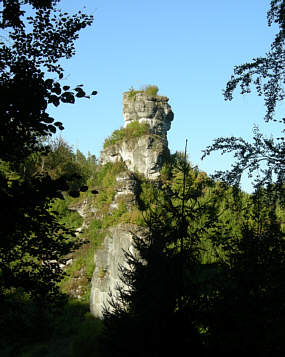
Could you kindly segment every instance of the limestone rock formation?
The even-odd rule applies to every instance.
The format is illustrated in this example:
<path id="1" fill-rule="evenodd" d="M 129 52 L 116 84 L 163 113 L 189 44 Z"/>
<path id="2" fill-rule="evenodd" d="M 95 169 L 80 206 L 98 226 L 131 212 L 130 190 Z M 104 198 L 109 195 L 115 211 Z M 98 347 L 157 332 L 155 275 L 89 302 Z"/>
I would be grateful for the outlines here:
<path id="1" fill-rule="evenodd" d="M 160 137 L 156 137 L 152 135 L 145 135 L 138 138 L 130 139 L 119 144 L 115 144 L 105 149 L 101 152 L 100 161 L 101 164 L 105 164 L 108 162 L 113 162 L 123 161 L 131 172 L 136 172 L 144 175 L 148 179 L 153 180 L 158 179 L 160 174 L 159 171 L 162 165 L 164 158 L 169 154 L 166 140 Z"/>
<path id="2" fill-rule="evenodd" d="M 129 224 L 123 224 L 109 229 L 108 235 L 104 239 L 103 247 L 99 250 L 97 252 L 95 256 L 95 261 L 96 267 L 93 275 L 90 299 L 90 310 L 93 315 L 102 319 L 104 308 L 110 309 L 109 299 L 110 301 L 110 292 L 114 298 L 118 293 L 117 288 L 123 285 L 120 279 L 120 273 L 119 266 L 126 266 L 124 251 L 128 251 L 134 253 L 134 248 L 132 243 L 134 234 L 139 235 L 143 233 L 142 229 L 137 226 Z"/>
<path id="3" fill-rule="evenodd" d="M 137 197 L 139 190 L 139 183 L 136 177 L 138 173 L 143 175 L 147 180 L 156 181 L 160 178 L 160 172 L 164 159 L 169 153 L 167 138 L 167 132 L 170 128 L 171 122 L 173 119 L 173 113 L 168 103 L 168 98 L 160 96 L 150 96 L 141 91 L 135 92 L 127 92 L 123 94 L 123 114 L 125 121 L 125 127 L 132 122 L 136 121 L 140 123 L 147 122 L 150 128 L 149 132 L 139 137 L 130 138 L 121 140 L 105 148 L 101 153 L 99 162 L 102 166 L 110 162 L 123 162 L 127 169 L 116 176 L 116 184 L 115 195 L 108 214 L 112 215 L 112 212 L 118 208 L 118 202 L 123 199 L 129 211 L 137 205 Z M 95 268 L 91 284 L 90 308 L 92 314 L 97 317 L 102 317 L 104 307 L 109 308 L 109 295 L 116 296 L 117 292 L 117 287 L 122 285 L 120 278 L 119 266 L 126 266 L 124 251 L 134 251 L 133 240 L 133 235 L 142 236 L 146 229 L 133 224 L 119 224 L 116 226 L 109 228 L 104 240 L 101 248 L 97 250 L 94 257 Z"/>
<path id="4" fill-rule="evenodd" d="M 131 172 L 137 172 L 144 175 L 147 179 L 154 180 L 159 179 L 159 172 L 165 157 L 169 154 L 167 138 L 167 132 L 170 128 L 174 115 L 168 102 L 168 98 L 161 96 L 151 96 L 147 95 L 143 92 L 135 92 L 130 96 L 131 91 L 123 93 L 123 114 L 125 122 L 125 127 L 132 122 L 136 121 L 140 123 L 148 123 L 150 128 L 150 133 L 137 138 L 129 139 L 107 147 L 101 152 L 100 163 L 105 164 L 109 162 L 123 161 Z"/>
<path id="5" fill-rule="evenodd" d="M 123 172 L 119 174 L 118 174 L 116 178 L 117 185 L 116 186 L 116 191 L 114 199 L 114 203 L 112 203 L 111 207 L 113 208 L 117 208 L 118 206 L 118 200 L 122 197 L 128 209 L 133 205 L 136 203 L 136 196 L 139 190 L 138 183 L 135 177 L 132 173 L 127 172 Z"/>
<path id="6" fill-rule="evenodd" d="M 152 96 L 146 95 L 142 90 L 137 92 L 127 92 L 123 93 L 123 114 L 125 122 L 125 127 L 130 123 L 134 121 L 147 122 L 150 126 L 152 133 L 158 135 L 162 137 L 166 137 L 166 133 L 170 128 L 174 115 L 168 102 L 168 98 L 164 96 Z"/>

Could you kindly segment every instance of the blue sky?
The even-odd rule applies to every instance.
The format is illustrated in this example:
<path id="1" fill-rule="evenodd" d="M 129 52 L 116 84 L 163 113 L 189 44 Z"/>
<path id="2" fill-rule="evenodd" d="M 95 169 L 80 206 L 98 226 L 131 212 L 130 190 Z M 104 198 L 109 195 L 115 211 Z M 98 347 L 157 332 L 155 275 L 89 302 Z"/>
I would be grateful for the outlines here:
<path id="1" fill-rule="evenodd" d="M 66 85 L 84 84 L 86 91 L 98 90 L 98 95 L 90 100 L 80 100 L 74 105 L 65 104 L 49 110 L 56 118 L 64 123 L 63 139 L 84 153 L 90 152 L 98 157 L 105 138 L 118 128 L 123 125 L 122 108 L 122 93 L 132 86 L 136 88 L 149 84 L 158 84 L 160 94 L 169 97 L 169 102 L 174 112 L 174 120 L 168 135 L 169 145 L 171 152 L 184 150 L 185 138 L 189 141 L 188 151 L 191 162 L 205 172 L 229 168 L 231 159 L 216 154 L 200 162 L 201 151 L 216 138 L 222 136 L 241 136 L 245 138 L 251 138 L 253 125 L 257 123 L 268 136 L 273 125 L 262 123 L 265 112 L 263 99 L 253 94 L 241 97 L 237 91 L 233 102 L 224 102 L 222 91 L 231 75 L 234 66 L 249 61 L 255 57 L 261 56 L 268 51 L 276 29 L 267 28 L 266 14 L 270 0 L 205 0 L 201 1 L 183 0 L 172 1 L 168 0 L 62 0 L 60 7 L 71 12 L 81 9 L 85 6 L 85 11 L 94 15 L 95 20 L 92 27 L 83 30 L 76 45 L 76 55 L 71 59 L 64 62 Z M 249 187 L 246 181 L 243 186 L 246 191 Z"/>

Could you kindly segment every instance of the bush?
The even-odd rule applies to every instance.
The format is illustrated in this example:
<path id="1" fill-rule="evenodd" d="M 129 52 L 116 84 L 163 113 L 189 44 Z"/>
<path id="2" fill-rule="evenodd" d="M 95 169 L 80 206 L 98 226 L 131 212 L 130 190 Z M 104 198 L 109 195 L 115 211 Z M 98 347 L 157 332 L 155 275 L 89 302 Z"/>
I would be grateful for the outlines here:
<path id="1" fill-rule="evenodd" d="M 144 89 L 144 93 L 150 96 L 157 96 L 157 94 L 159 90 L 158 86 L 154 85 L 147 85 Z"/>
<path id="2" fill-rule="evenodd" d="M 128 98 L 131 99 L 135 100 L 137 98 L 135 98 L 137 93 L 143 93 L 150 96 L 157 96 L 159 90 L 158 86 L 154 85 L 145 85 L 147 86 L 143 86 L 140 90 L 136 90 L 132 87 L 129 89 L 128 94 Z"/>
<path id="3" fill-rule="evenodd" d="M 74 210 L 70 210 L 69 207 L 74 200 L 70 196 L 66 195 L 64 195 L 64 199 L 56 199 L 51 203 L 50 208 L 51 211 L 56 211 L 59 223 L 73 229 L 79 228 L 82 224 L 83 223 L 83 219 L 79 214 L 79 213 Z"/>
<path id="4" fill-rule="evenodd" d="M 115 130 L 112 134 L 112 135 L 107 138 L 104 143 L 104 149 L 108 147 L 117 143 L 117 144 L 123 141 L 124 140 L 128 140 L 136 137 L 140 137 L 144 135 L 149 134 L 150 130 L 149 124 L 145 123 L 140 123 L 137 121 L 133 121 L 124 128 L 121 127 L 119 130 Z"/>
<path id="5" fill-rule="evenodd" d="M 140 137 L 146 134 L 149 134 L 150 128 L 149 124 L 147 123 L 139 123 L 138 121 L 134 121 L 127 125 L 127 126 L 125 129 L 125 139 L 127 140 L 136 137 Z"/>

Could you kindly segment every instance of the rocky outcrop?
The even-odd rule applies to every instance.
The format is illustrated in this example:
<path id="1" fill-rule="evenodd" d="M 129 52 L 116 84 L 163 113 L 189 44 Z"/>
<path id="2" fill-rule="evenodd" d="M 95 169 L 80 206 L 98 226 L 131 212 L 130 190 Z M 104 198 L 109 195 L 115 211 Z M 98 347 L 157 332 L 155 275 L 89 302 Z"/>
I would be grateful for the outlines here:
<path id="1" fill-rule="evenodd" d="M 147 95 L 142 92 L 134 92 L 134 94 L 130 95 L 131 92 L 125 92 L 123 95 L 123 114 L 125 123 L 125 127 L 132 122 L 136 121 L 140 123 L 148 123 L 150 128 L 150 133 L 132 139 L 124 140 L 120 143 L 109 146 L 101 152 L 100 159 L 100 163 L 103 165 L 109 162 L 123 161 L 130 172 L 136 172 L 144 175 L 147 179 L 154 180 L 158 180 L 160 173 L 160 169 L 164 160 L 169 154 L 167 138 L 167 132 L 170 128 L 174 116 L 168 101 L 168 97 L 156 96 L 151 96 Z"/>
<path id="2" fill-rule="evenodd" d="M 109 215 L 118 208 L 118 202 L 123 199 L 128 209 L 131 210 L 137 203 L 136 199 L 139 191 L 139 184 L 136 177 L 138 173 L 143 175 L 147 180 L 156 181 L 160 178 L 160 171 L 164 160 L 169 154 L 167 138 L 167 132 L 170 128 L 173 117 L 173 113 L 168 103 L 168 98 L 160 96 L 150 96 L 141 91 L 136 91 L 123 93 L 123 114 L 125 122 L 125 127 L 129 124 L 134 121 L 141 123 L 145 122 L 149 124 L 149 132 L 139 137 L 135 137 L 122 140 L 106 147 L 101 153 L 99 162 L 102 166 L 110 162 L 114 163 L 122 161 L 125 165 L 126 171 L 120 173 L 116 178 L 116 186 L 114 199 L 109 209 Z M 134 252 L 133 236 L 143 236 L 145 229 L 133 224 L 119 224 L 109 229 L 106 235 L 101 248 L 97 250 L 94 257 L 95 269 L 92 280 L 91 285 L 90 308 L 93 315 L 100 318 L 103 317 L 103 312 L 104 308 L 110 309 L 111 307 L 109 303 L 111 294 L 115 299 L 118 292 L 117 288 L 120 286 L 124 288 L 120 279 L 120 266 L 125 267 L 126 265 L 125 252 Z"/>
<path id="3" fill-rule="evenodd" d="M 99 250 L 97 252 L 95 256 L 95 265 L 96 267 L 93 275 L 90 299 L 90 309 L 92 314 L 97 317 L 102 318 L 104 308 L 110 309 L 110 294 L 115 300 L 118 293 L 118 287 L 126 288 L 120 279 L 120 271 L 119 267 L 125 267 L 127 266 L 124 252 L 130 252 L 134 254 L 133 240 L 134 234 L 139 236 L 143 234 L 143 230 L 137 226 L 129 224 L 124 224 L 111 228 L 110 228 L 108 233 L 104 240 L 103 247 Z"/>
<path id="4" fill-rule="evenodd" d="M 169 156 L 167 141 L 161 137 L 150 135 L 143 135 L 143 136 L 126 141 L 119 144 L 115 144 L 107 148 L 101 152 L 100 163 L 104 165 L 108 162 L 112 162 L 123 161 L 128 169 L 132 172 L 142 174 L 149 180 L 155 180 L 159 178 L 161 168 L 165 157 Z"/>
<path id="5" fill-rule="evenodd" d="M 77 230 L 76 231 L 80 233 L 82 230 L 88 227 L 90 219 L 92 215 L 95 211 L 94 207 L 91 206 L 87 198 L 81 202 L 76 203 L 68 207 L 70 211 L 76 211 L 83 219 L 83 223 L 81 227 L 77 228 Z"/>
<path id="6" fill-rule="evenodd" d="M 117 185 L 116 186 L 116 191 L 113 203 L 111 204 L 111 208 L 118 208 L 118 200 L 123 199 L 128 209 L 131 209 L 136 202 L 136 199 L 139 188 L 138 182 L 136 178 L 132 173 L 128 172 L 123 172 L 119 174 L 118 174 L 116 178 Z"/>
<path id="7" fill-rule="evenodd" d="M 139 91 L 135 92 L 127 92 L 123 93 L 123 114 L 125 122 L 125 126 L 134 121 L 147 122 L 150 126 L 152 133 L 166 138 L 167 132 L 170 128 L 174 115 L 168 102 L 168 98 L 164 96 L 152 96 L 146 95 L 144 92 Z"/>

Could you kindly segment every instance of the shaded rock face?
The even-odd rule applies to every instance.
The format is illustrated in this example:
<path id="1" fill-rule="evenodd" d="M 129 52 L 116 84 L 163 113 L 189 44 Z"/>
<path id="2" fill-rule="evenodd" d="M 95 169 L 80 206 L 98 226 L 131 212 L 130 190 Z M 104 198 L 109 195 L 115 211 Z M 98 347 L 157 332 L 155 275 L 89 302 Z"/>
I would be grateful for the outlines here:
<path id="1" fill-rule="evenodd" d="M 110 207 L 112 209 L 117 209 L 118 207 L 118 202 L 122 197 L 128 209 L 132 209 L 132 208 L 136 203 L 136 197 L 139 190 L 139 186 L 137 180 L 133 174 L 129 172 L 121 172 L 121 173 L 117 175 L 116 180 L 117 186 L 116 184 L 115 195 L 113 201 Z"/>
<path id="2" fill-rule="evenodd" d="M 134 175 L 128 172 L 123 172 L 116 176 L 117 187 L 116 185 L 116 193 L 114 199 L 115 202 L 119 197 L 123 196 L 126 200 L 126 195 L 131 198 L 131 203 L 135 203 L 136 201 L 136 196 L 138 192 L 139 188 L 139 186 L 137 180 Z"/>
<path id="3" fill-rule="evenodd" d="M 137 172 L 144 175 L 147 179 L 154 180 L 158 179 L 160 175 L 160 169 L 162 166 L 164 158 L 168 156 L 169 152 L 167 138 L 167 132 L 170 128 L 174 115 L 168 102 L 168 98 L 160 96 L 151 97 L 140 92 L 136 93 L 134 96 L 130 97 L 130 92 L 123 93 L 123 114 L 125 122 L 125 126 L 134 121 L 149 123 L 151 133 L 140 137 L 131 139 L 127 141 L 125 140 L 120 143 L 108 147 L 101 152 L 100 163 L 103 165 L 109 162 L 123 161 L 130 172 Z"/>
<path id="4" fill-rule="evenodd" d="M 124 288 L 123 284 L 120 279 L 120 275 L 119 266 L 126 267 L 126 261 L 124 251 L 134 253 L 133 240 L 134 231 L 138 236 L 142 230 L 137 226 L 129 224 L 123 224 L 109 229 L 108 235 L 104 239 L 103 247 L 95 253 L 95 261 L 96 267 L 93 275 L 90 299 L 90 311 L 95 317 L 103 318 L 103 308 L 112 309 L 109 303 L 110 299 L 110 293 L 115 299 L 118 293 L 117 289 L 119 285 Z"/>

